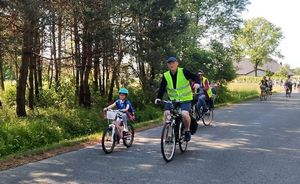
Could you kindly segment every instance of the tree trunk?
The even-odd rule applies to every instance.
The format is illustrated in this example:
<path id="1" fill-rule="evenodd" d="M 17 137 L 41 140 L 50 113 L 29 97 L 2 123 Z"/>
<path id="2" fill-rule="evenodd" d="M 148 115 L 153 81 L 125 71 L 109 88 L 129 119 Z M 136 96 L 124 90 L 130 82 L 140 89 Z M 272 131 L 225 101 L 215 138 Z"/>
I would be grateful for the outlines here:
<path id="1" fill-rule="evenodd" d="M 23 47 L 22 52 L 23 50 L 22 56 L 22 60 L 19 73 L 19 77 L 17 85 L 16 104 L 16 110 L 17 116 L 21 117 L 22 116 L 26 116 L 25 103 L 26 84 L 28 73 L 28 65 L 29 65 L 32 54 L 32 46 L 33 42 L 32 40 L 33 36 L 32 32 L 33 28 L 32 22 L 30 21 L 29 20 L 30 16 L 25 16 L 23 27 Z"/>
<path id="2" fill-rule="evenodd" d="M 79 99 L 80 95 L 79 94 L 79 86 L 80 70 L 80 40 L 78 26 L 78 21 L 76 16 L 74 16 L 74 23 L 73 27 L 74 31 L 74 41 L 75 51 L 74 55 L 75 63 L 75 67 L 76 71 L 75 76 L 76 77 L 75 80 L 76 92 L 75 90 L 76 95 Z"/>
<path id="3" fill-rule="evenodd" d="M 1 44 L 0 47 L 0 91 L 4 91 L 5 89 L 4 82 L 5 78 L 4 78 L 3 63 L 3 53 L 1 49 Z"/>
<path id="4" fill-rule="evenodd" d="M 52 54 L 54 62 L 55 76 L 54 74 L 55 87 L 56 93 L 57 91 L 57 86 L 59 82 L 58 69 L 58 64 L 56 48 L 56 20 L 55 16 L 56 18 L 54 11 L 52 14 L 52 24 L 51 28 L 52 40 Z"/>
<path id="5" fill-rule="evenodd" d="M 62 50 L 62 17 L 63 16 L 59 15 L 58 20 L 58 56 L 55 68 L 56 73 L 55 78 L 56 88 L 55 88 L 57 93 L 60 87 L 60 82 L 61 70 L 61 66 Z"/>
<path id="6" fill-rule="evenodd" d="M 94 90 L 96 93 L 99 89 L 99 81 L 98 83 L 99 79 L 98 81 L 99 77 L 99 68 L 100 60 L 98 52 L 98 47 L 99 47 L 97 43 L 96 43 L 94 51 L 95 55 L 94 56 L 94 70 L 93 85 Z"/>
<path id="7" fill-rule="evenodd" d="M 79 95 L 80 93 L 79 100 L 79 104 L 84 106 L 85 107 L 90 107 L 91 105 L 91 96 L 88 82 L 89 80 L 89 76 L 92 66 L 92 40 L 91 36 L 92 36 L 89 32 L 89 26 L 87 22 L 84 27 L 83 34 L 83 39 L 82 58 L 81 68 L 80 81 L 80 86 L 79 91 L 80 89 Z"/>
<path id="8" fill-rule="evenodd" d="M 41 59 L 40 57 L 35 55 L 34 58 L 34 82 L 35 92 L 35 96 L 37 100 L 39 99 L 40 89 L 42 89 L 42 71 L 41 71 L 42 69 L 40 65 L 41 65 Z M 35 32 L 35 52 L 38 54 L 40 54 L 40 36 L 38 28 Z"/>
<path id="9" fill-rule="evenodd" d="M 28 101 L 28 105 L 31 110 L 35 109 L 34 108 L 34 66 L 35 68 L 34 63 L 34 61 L 35 57 L 31 56 L 29 62 L 29 86 Z"/>
<path id="10" fill-rule="evenodd" d="M 254 66 L 255 76 L 256 78 L 257 76 L 257 72 L 258 66 L 258 62 L 255 62 Z"/>

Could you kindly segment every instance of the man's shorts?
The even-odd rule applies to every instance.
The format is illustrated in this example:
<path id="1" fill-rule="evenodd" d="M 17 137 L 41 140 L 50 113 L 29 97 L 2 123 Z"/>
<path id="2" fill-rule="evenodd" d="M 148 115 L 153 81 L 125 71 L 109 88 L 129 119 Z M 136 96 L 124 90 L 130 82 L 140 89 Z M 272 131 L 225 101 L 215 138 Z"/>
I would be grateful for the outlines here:
<path id="1" fill-rule="evenodd" d="M 191 110 L 191 101 L 187 102 L 179 102 L 175 103 L 175 108 L 180 107 L 181 109 L 181 111 L 186 111 L 190 112 Z M 171 110 L 171 104 L 167 103 L 166 105 L 165 103 L 165 110 Z"/>

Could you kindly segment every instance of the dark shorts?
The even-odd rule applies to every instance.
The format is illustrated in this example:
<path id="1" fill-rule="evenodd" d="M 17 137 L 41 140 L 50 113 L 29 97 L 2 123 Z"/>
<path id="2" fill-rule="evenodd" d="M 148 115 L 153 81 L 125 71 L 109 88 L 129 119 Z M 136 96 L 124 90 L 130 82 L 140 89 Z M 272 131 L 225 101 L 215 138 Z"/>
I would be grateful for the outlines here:
<path id="1" fill-rule="evenodd" d="M 179 103 L 175 103 L 175 107 L 180 107 L 182 111 L 186 111 L 190 112 L 191 110 L 191 102 L 181 102 Z M 165 110 L 171 110 L 171 104 L 165 104 Z"/>

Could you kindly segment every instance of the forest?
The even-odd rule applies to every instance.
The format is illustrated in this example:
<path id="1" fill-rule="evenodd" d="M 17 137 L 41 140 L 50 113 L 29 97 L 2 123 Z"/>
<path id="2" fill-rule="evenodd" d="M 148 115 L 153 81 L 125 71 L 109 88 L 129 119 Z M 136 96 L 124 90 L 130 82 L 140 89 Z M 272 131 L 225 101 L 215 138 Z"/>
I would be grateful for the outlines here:
<path id="1" fill-rule="evenodd" d="M 139 121 L 151 120 L 162 115 L 153 104 L 162 75 L 167 68 L 165 61 L 169 55 L 173 55 L 179 58 L 181 66 L 186 68 L 193 72 L 202 69 L 210 80 L 227 82 L 235 78 L 235 70 L 233 63 L 237 55 L 232 40 L 241 27 L 243 22 L 241 15 L 249 3 L 247 0 L 95 0 L 0 0 L 0 103 L 2 107 L 0 123 L 0 155 L 6 155 L 13 152 L 43 145 L 91 133 L 99 130 L 99 126 L 94 123 L 100 120 L 100 109 L 114 100 L 120 87 L 125 87 L 129 89 L 129 97 L 140 116 Z M 219 102 L 224 100 L 220 94 Z M 35 145 L 30 144 L 35 141 Z"/>

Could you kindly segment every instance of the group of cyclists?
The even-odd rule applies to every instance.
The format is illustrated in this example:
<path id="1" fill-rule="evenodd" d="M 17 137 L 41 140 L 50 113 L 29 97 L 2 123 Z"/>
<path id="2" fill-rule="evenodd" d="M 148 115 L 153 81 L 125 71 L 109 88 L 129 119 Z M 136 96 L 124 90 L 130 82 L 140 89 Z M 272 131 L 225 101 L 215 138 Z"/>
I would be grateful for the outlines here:
<path id="1" fill-rule="evenodd" d="M 261 80 L 259 85 L 260 85 L 261 92 L 260 97 L 261 100 L 266 99 L 266 98 L 268 95 L 272 95 L 273 86 L 273 82 L 269 76 L 268 80 L 266 76 L 264 76 L 262 80 Z"/>
<path id="2" fill-rule="evenodd" d="M 203 70 L 199 69 L 197 75 L 184 68 L 179 67 L 179 60 L 175 56 L 171 56 L 166 60 L 166 64 L 169 70 L 164 73 L 162 77 L 157 97 L 154 102 L 158 104 L 162 101 L 164 94 L 167 93 L 169 100 L 175 103 L 171 103 L 180 109 L 182 120 L 184 127 L 184 141 L 189 142 L 191 139 L 191 132 L 190 128 L 191 122 L 191 118 L 192 102 L 196 95 L 196 106 L 201 108 L 205 114 L 209 114 L 212 107 L 213 107 L 216 90 L 214 89 L 215 85 L 212 86 L 209 81 L 204 75 Z M 119 91 L 119 98 L 115 102 L 104 109 L 105 112 L 115 107 L 123 113 L 122 118 L 122 122 L 116 123 L 117 131 L 119 139 L 127 135 L 127 122 L 129 117 L 134 117 L 134 110 L 130 102 L 127 98 L 128 94 L 128 90 L 122 87 Z M 171 112 L 171 104 L 165 103 L 164 114 L 164 122 L 166 121 Z"/>
<path id="3" fill-rule="evenodd" d="M 273 81 L 270 76 L 267 80 L 267 78 L 265 75 L 262 80 L 260 82 L 261 95 L 259 96 L 263 97 L 267 95 L 272 95 L 273 85 Z M 286 80 L 283 82 L 283 86 L 285 90 L 287 98 L 288 97 L 290 97 L 293 90 L 293 85 L 295 90 L 297 88 L 300 89 L 300 80 L 296 81 L 294 81 L 291 77 L 291 75 L 288 75 Z"/>

